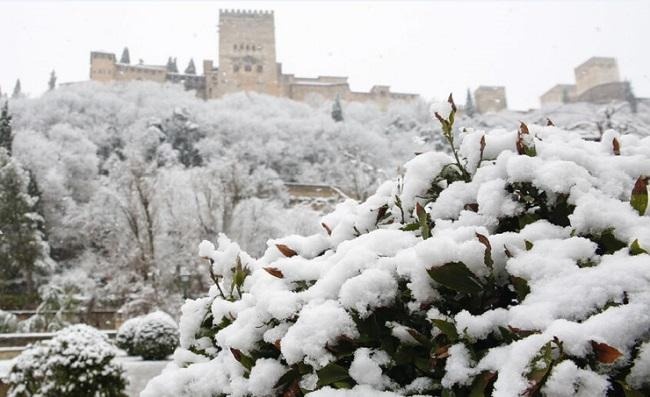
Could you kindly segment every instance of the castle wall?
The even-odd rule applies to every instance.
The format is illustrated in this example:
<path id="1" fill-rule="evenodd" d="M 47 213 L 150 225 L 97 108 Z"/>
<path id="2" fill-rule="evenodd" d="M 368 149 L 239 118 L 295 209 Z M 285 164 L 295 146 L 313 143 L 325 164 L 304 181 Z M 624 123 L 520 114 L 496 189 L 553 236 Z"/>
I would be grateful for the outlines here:
<path id="1" fill-rule="evenodd" d="M 614 101 L 629 101 L 631 92 L 629 82 L 610 82 L 593 87 L 582 93 L 576 100 L 580 102 L 584 102 L 605 104 Z"/>
<path id="2" fill-rule="evenodd" d="M 620 81 L 620 78 L 617 63 L 615 58 L 593 57 L 574 69 L 577 89 L 576 95 L 580 95 L 590 89 L 598 85 Z"/>
<path id="3" fill-rule="evenodd" d="M 346 100 L 350 91 L 348 83 L 342 84 L 321 84 L 315 83 L 298 83 L 290 84 L 289 93 L 289 98 L 299 101 L 304 101 L 309 95 L 316 94 L 321 95 L 324 99 L 333 100 L 337 97 L 337 95 Z"/>
<path id="4" fill-rule="evenodd" d="M 196 90 L 198 96 L 206 99 L 217 98 L 226 94 L 243 91 L 251 91 L 303 101 L 315 94 L 332 101 L 338 96 L 345 101 L 377 101 L 384 108 L 391 100 L 413 100 L 418 95 L 393 93 L 388 86 L 374 86 L 369 93 L 350 92 L 347 76 L 319 76 L 314 78 L 300 77 L 282 73 L 282 66 L 276 59 L 274 16 L 272 11 L 235 11 L 221 10 L 219 16 L 219 64 L 216 68 L 211 60 L 203 60 L 203 75 L 187 75 L 179 73 L 170 73 L 165 66 L 149 65 L 129 65 L 117 63 L 113 53 L 91 52 L 91 79 L 99 81 L 115 81 L 146 80 L 160 82 L 168 81 L 183 84 L 188 89 Z"/>
<path id="5" fill-rule="evenodd" d="M 474 95 L 476 108 L 479 113 L 496 112 L 507 108 L 507 103 L 506 98 L 505 87 L 501 86 L 480 86 L 475 90 Z"/>
<path id="6" fill-rule="evenodd" d="M 256 11 L 222 11 L 220 12 L 219 35 L 219 79 L 218 96 L 237 91 L 253 91 L 276 95 L 280 95 L 276 58 L 275 40 L 274 17 L 272 12 Z"/>
<path id="7" fill-rule="evenodd" d="M 542 106 L 546 105 L 567 103 L 575 101 L 576 95 L 576 86 L 567 84 L 557 84 L 545 93 L 540 97 L 540 101 Z"/>
<path id="8" fill-rule="evenodd" d="M 166 81 L 167 77 L 167 69 L 163 66 L 158 67 L 156 66 L 132 65 L 116 64 L 115 80 L 120 81 L 145 80 L 159 82 L 161 83 Z"/>

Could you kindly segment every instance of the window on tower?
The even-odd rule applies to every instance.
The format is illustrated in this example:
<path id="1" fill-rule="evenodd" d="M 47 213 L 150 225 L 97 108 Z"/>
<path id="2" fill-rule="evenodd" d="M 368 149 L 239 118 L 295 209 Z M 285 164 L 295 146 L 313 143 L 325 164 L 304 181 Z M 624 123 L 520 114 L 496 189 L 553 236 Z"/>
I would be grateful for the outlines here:
<path id="1" fill-rule="evenodd" d="M 246 66 L 245 64 L 245 68 L 244 66 L 246 72 L 250 72 L 252 70 L 252 66 L 248 64 Z"/>
<path id="2" fill-rule="evenodd" d="M 233 65 L 233 72 L 238 72 L 240 68 L 240 66 L 238 65 Z"/>
<path id="3" fill-rule="evenodd" d="M 262 73 L 263 71 L 263 66 L 261 65 L 257 65 L 256 69 L 258 73 Z"/>

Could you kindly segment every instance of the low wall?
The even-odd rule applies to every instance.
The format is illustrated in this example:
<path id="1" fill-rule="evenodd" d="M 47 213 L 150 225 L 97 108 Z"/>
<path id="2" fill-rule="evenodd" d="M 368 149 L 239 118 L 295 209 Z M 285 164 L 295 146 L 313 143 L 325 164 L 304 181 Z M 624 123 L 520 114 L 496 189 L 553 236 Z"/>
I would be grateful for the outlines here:
<path id="1" fill-rule="evenodd" d="M 111 330 L 118 329 L 122 322 L 121 318 L 118 314 L 116 310 L 96 310 L 91 312 L 64 312 L 63 314 L 68 322 L 73 323 L 81 323 L 90 325 L 98 329 L 105 330 Z M 15 315 L 19 321 L 23 321 L 37 313 L 33 310 L 9 310 L 9 312 Z M 56 311 L 44 312 L 44 313 L 54 315 Z"/>

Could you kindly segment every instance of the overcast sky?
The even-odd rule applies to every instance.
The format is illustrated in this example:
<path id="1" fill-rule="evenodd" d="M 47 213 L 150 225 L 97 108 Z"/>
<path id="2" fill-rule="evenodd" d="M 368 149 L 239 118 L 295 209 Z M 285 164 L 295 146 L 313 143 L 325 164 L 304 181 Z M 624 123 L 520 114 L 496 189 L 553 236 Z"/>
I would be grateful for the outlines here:
<path id="1" fill-rule="evenodd" d="M 129 46 L 132 62 L 141 59 L 150 64 L 164 64 L 169 56 L 176 56 L 182 69 L 192 56 L 199 66 L 202 59 L 217 59 L 218 12 L 220 8 L 275 10 L 277 56 L 285 72 L 301 76 L 348 75 L 352 90 L 367 90 L 374 84 L 390 85 L 394 91 L 419 93 L 426 98 L 443 98 L 450 91 L 463 100 L 467 87 L 473 89 L 480 85 L 505 85 L 510 108 L 521 109 L 539 106 L 539 95 L 556 83 L 573 83 L 573 68 L 591 56 L 615 56 L 618 60 L 621 77 L 630 80 L 637 96 L 650 97 L 650 1 L 484 1 L 354 2 L 175 2 L 169 1 L 111 2 L 10 1 L 0 0 L 0 87 L 4 93 L 12 90 L 16 77 L 21 79 L 24 91 L 36 96 L 46 89 L 50 70 L 55 69 L 61 83 L 88 79 L 90 50 L 106 50 L 119 54 L 124 46 Z"/>

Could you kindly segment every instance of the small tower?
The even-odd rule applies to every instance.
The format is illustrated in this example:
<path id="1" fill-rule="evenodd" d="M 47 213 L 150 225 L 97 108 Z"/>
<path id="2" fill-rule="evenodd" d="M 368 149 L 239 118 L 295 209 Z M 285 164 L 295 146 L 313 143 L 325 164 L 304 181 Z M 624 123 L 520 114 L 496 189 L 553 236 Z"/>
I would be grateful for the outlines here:
<path id="1" fill-rule="evenodd" d="M 115 54 L 111 53 L 91 51 L 90 68 L 90 79 L 92 80 L 105 82 L 114 80 L 116 76 L 116 59 Z"/>
<path id="2" fill-rule="evenodd" d="M 220 10 L 219 19 L 219 95 L 239 91 L 255 91 L 275 95 L 279 94 L 278 64 L 277 66 L 274 25 L 274 16 L 272 11 L 260 11 Z"/>

